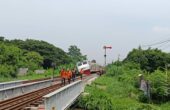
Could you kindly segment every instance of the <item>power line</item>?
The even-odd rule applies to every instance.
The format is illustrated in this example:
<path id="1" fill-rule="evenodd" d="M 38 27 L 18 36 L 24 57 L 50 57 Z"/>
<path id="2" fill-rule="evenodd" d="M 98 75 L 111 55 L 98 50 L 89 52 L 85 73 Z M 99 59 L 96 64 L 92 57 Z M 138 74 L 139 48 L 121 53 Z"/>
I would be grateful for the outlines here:
<path id="1" fill-rule="evenodd" d="M 144 45 L 141 47 L 150 47 L 162 44 L 170 42 L 170 39 L 167 40 L 155 43 L 148 45 Z"/>
<path id="2" fill-rule="evenodd" d="M 154 48 L 160 48 L 164 47 L 169 43 L 170 43 L 170 42 L 166 42 L 165 43 Z"/>
<path id="3" fill-rule="evenodd" d="M 170 47 L 170 45 L 167 45 L 167 46 L 161 49 L 162 50 L 164 50 Z"/>

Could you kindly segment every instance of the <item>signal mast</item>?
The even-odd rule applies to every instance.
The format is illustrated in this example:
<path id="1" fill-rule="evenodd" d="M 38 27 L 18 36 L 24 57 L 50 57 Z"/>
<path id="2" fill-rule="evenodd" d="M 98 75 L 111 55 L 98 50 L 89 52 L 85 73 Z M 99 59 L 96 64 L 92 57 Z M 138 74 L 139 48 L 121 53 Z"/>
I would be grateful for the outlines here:
<path id="1" fill-rule="evenodd" d="M 105 60 L 104 65 L 105 67 L 107 63 L 106 60 L 106 56 L 107 58 L 106 51 L 108 49 L 112 49 L 112 47 L 110 46 L 105 46 L 103 47 L 104 51 L 104 58 Z"/>

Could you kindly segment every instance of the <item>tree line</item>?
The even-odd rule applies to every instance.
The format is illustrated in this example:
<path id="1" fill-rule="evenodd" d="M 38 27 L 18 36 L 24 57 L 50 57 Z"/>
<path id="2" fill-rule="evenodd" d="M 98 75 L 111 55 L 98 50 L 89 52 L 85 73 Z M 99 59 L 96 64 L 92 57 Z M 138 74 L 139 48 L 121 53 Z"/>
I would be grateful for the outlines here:
<path id="1" fill-rule="evenodd" d="M 16 39 L 12 40 L 5 39 L 4 37 L 0 37 L 0 76 L 7 77 L 17 77 L 17 72 L 18 68 L 28 68 L 33 71 L 34 70 L 42 68 L 46 69 L 51 68 L 55 63 L 55 66 L 59 66 L 65 64 L 75 63 L 78 61 L 86 59 L 86 55 L 82 55 L 81 50 L 75 45 L 71 45 L 68 50 L 68 53 L 63 50 L 62 49 L 55 46 L 54 45 L 44 41 L 40 40 L 27 39 L 25 40 Z"/>
<path id="2" fill-rule="evenodd" d="M 151 73 L 152 72 L 153 72 L 158 69 L 163 70 L 165 70 L 165 68 L 169 63 L 170 65 L 170 53 L 163 52 L 160 50 L 156 48 L 157 49 L 153 49 L 149 48 L 145 50 L 141 49 L 141 47 L 137 48 L 139 49 L 134 49 L 130 52 L 129 53 L 126 58 L 125 58 L 123 62 L 133 62 L 139 64 L 141 69 L 147 71 Z"/>

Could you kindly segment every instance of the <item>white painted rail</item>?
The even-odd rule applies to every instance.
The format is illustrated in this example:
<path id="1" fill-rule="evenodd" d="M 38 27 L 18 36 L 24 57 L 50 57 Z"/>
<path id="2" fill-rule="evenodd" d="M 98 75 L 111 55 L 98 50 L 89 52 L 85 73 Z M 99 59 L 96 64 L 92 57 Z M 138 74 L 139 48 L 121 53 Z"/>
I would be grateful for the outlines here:
<path id="1" fill-rule="evenodd" d="M 19 81 L 15 81 L 5 82 L 1 82 L 0 85 L 0 89 L 2 89 L 15 86 L 20 85 L 24 82 L 22 81 L 28 81 L 26 80 L 17 80 Z"/>
<path id="2" fill-rule="evenodd" d="M 64 110 L 70 106 L 77 98 L 83 91 L 84 87 L 83 86 L 83 82 L 79 80 L 79 81 L 74 82 L 64 87 L 49 94 L 45 96 L 44 95 L 45 101 L 45 110 Z"/>
<path id="3" fill-rule="evenodd" d="M 11 98 L 21 95 L 37 90 L 43 88 L 47 87 L 51 85 L 52 85 L 52 80 L 50 80 L 52 79 L 48 80 L 36 82 L 25 84 L 20 85 L 12 87 L 4 88 L 5 89 L 0 89 L 0 101 Z"/>

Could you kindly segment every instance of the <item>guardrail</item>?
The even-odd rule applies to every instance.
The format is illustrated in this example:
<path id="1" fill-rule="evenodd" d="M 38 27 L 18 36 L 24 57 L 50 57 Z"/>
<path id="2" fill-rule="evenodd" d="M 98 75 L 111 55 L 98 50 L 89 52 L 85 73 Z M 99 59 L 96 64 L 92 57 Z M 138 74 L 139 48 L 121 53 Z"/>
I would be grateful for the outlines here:
<path id="1" fill-rule="evenodd" d="M 4 88 L 5 89 L 0 89 L 0 101 L 10 98 L 11 98 L 21 95 L 34 91 L 39 89 L 47 87 L 51 85 L 52 85 L 52 81 L 51 79 L 49 80 L 41 81 L 32 83 L 24 84 L 12 87 Z"/>
<path id="2" fill-rule="evenodd" d="M 18 80 L 18 81 L 4 82 L 0 83 L 0 89 L 2 89 L 15 86 L 20 85 L 21 85 L 23 81 L 28 81 L 26 80 Z"/>
<path id="3" fill-rule="evenodd" d="M 83 91 L 83 82 L 79 80 L 79 81 L 74 82 L 66 86 L 61 88 L 61 89 L 55 91 L 45 96 L 44 95 L 45 101 L 45 110 L 64 110 L 72 104 Z"/>

